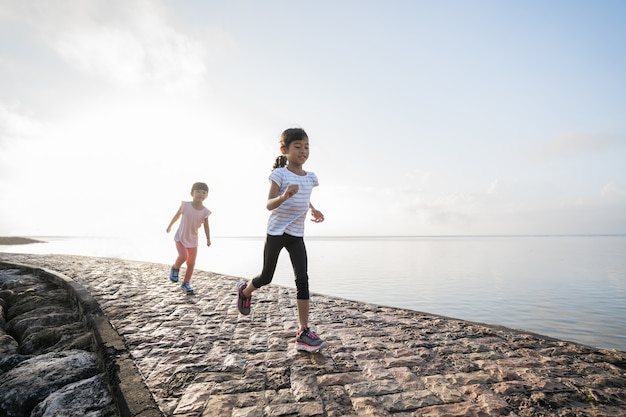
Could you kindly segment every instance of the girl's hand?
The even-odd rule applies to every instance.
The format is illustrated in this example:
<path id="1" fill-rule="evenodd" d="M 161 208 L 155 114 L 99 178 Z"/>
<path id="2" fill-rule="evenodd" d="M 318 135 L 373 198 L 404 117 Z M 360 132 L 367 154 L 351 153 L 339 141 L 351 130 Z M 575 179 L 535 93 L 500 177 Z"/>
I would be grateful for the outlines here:
<path id="1" fill-rule="evenodd" d="M 289 185 L 283 194 L 283 197 L 284 201 L 290 198 L 296 194 L 299 190 L 299 188 L 298 184 L 293 184 Z"/>
<path id="2" fill-rule="evenodd" d="M 310 220 L 317 223 L 319 223 L 324 221 L 324 215 L 319 210 L 315 209 L 311 209 L 311 214 L 313 218 Z"/>

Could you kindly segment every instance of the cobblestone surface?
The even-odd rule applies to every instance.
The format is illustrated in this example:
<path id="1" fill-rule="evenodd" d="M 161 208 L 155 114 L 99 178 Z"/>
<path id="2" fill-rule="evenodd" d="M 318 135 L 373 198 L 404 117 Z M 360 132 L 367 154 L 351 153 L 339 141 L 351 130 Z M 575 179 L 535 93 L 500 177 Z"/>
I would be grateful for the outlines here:
<path id="1" fill-rule="evenodd" d="M 114 259 L 52 255 L 29 255 L 0 253 L 0 260 L 43 267 L 65 274 L 89 290 L 125 342 L 150 391 L 164 414 L 170 416 L 502 416 L 626 416 L 626 353 L 602 350 L 510 329 L 313 294 L 311 320 L 315 331 L 330 344 L 317 354 L 298 352 L 293 346 L 297 325 L 295 290 L 271 285 L 255 293 L 250 316 L 239 316 L 235 303 L 237 278 L 203 271 L 194 273 L 195 296 L 186 296 L 167 279 L 170 266 Z"/>

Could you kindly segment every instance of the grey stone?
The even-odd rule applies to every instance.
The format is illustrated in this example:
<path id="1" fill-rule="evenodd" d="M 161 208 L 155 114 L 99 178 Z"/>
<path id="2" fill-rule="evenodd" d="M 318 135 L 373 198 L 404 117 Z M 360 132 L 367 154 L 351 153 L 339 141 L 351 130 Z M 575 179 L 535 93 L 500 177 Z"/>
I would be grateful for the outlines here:
<path id="1" fill-rule="evenodd" d="M 11 336 L 7 334 L 3 329 L 0 329 L 0 362 L 6 357 L 13 354 L 17 353 L 18 349 L 18 344 L 16 340 Z"/>
<path id="2" fill-rule="evenodd" d="M 73 416 L 96 417 L 116 417 L 118 414 L 116 406 L 111 396 L 101 394 L 107 392 L 108 388 L 104 374 L 99 375 L 70 384 L 51 394 L 44 400 L 37 405 L 30 415 L 32 417 L 58 417 Z"/>
<path id="3" fill-rule="evenodd" d="M 38 354 L 59 351 L 80 349 L 85 350 L 92 350 L 94 342 L 93 334 L 81 323 L 74 322 L 59 326 L 43 327 L 38 328 L 38 331 L 29 333 L 22 341 L 20 348 L 20 353 L 25 354 Z"/>
<path id="4" fill-rule="evenodd" d="M 100 371 L 97 362 L 97 358 L 94 353 L 77 350 L 72 351 L 58 352 L 35 356 L 20 363 L 16 367 L 1 375 L 2 381 L 0 385 L 0 409 L 7 410 L 7 414 L 17 416 L 26 415 L 40 402 L 57 390 L 69 384 L 97 375 Z"/>

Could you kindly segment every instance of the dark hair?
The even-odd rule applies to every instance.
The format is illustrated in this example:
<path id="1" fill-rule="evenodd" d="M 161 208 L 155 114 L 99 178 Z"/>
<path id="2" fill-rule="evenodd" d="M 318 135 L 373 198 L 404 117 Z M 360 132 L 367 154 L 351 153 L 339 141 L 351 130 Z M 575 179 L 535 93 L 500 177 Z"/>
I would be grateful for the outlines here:
<path id="1" fill-rule="evenodd" d="M 280 142 L 281 148 L 288 149 L 290 144 L 294 141 L 299 140 L 308 139 L 308 136 L 305 131 L 301 128 L 289 128 L 282 132 L 280 138 Z M 285 155 L 281 155 L 276 158 L 274 165 L 272 169 L 284 167 L 287 165 L 287 159 Z"/>
<path id="2" fill-rule="evenodd" d="M 208 192 L 209 191 L 208 186 L 206 183 L 202 182 L 197 182 L 192 185 L 191 192 L 192 193 L 196 190 L 203 190 Z"/>

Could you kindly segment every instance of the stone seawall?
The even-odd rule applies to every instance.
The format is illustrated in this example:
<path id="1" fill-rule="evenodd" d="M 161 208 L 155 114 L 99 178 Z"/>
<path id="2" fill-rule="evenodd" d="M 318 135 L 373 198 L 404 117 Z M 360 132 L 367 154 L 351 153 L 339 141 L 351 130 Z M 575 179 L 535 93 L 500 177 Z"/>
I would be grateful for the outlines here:
<path id="1" fill-rule="evenodd" d="M 161 415 L 134 366 L 120 337 L 113 329 L 96 302 L 84 288 L 69 278 L 59 273 L 29 265 L 0 263 L 0 415 L 13 417 L 58 415 L 77 416 L 86 415 L 108 417 L 136 415 Z M 140 392 L 150 401 L 137 407 Z M 150 414 L 143 413 L 151 407 L 157 412 Z"/>
<path id="2" fill-rule="evenodd" d="M 145 383 L 162 413 L 168 416 L 384 416 L 405 417 L 478 416 L 626 416 L 626 353 L 599 349 L 518 330 L 313 294 L 310 325 L 330 344 L 318 354 L 296 352 L 293 345 L 298 323 L 294 289 L 271 285 L 255 292 L 250 316 L 239 316 L 235 304 L 237 278 L 198 270 L 192 278 L 196 296 L 186 296 L 168 278 L 169 265 L 90 257 L 31 255 L 0 253 L 0 262 L 16 262 L 54 270 L 82 285 L 94 298 L 118 334 Z"/>

